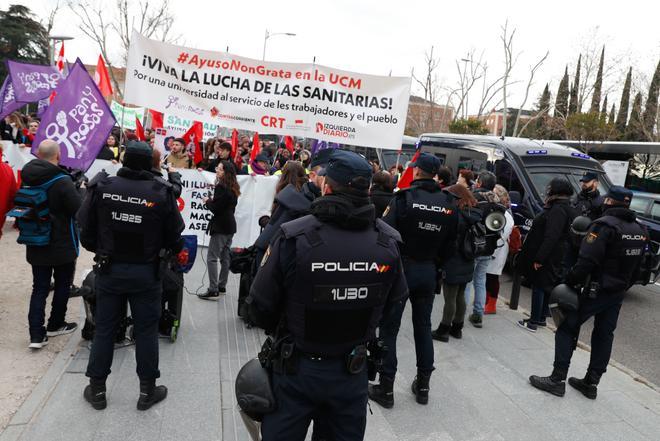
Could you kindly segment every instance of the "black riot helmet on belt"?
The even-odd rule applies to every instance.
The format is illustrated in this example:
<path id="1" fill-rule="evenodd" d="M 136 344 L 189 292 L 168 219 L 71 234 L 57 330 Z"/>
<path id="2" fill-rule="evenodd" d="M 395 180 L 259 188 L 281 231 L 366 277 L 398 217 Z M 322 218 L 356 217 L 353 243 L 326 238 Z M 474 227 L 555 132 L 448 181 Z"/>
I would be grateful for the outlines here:
<path id="1" fill-rule="evenodd" d="M 153 158 L 153 151 L 147 143 L 136 141 L 130 141 L 127 145 L 124 157 L 123 165 L 135 171 L 144 170 L 149 170 L 152 168 Z"/>
<path id="2" fill-rule="evenodd" d="M 565 319 L 567 313 L 577 311 L 579 304 L 579 299 L 577 291 L 568 285 L 564 284 L 560 284 L 555 287 L 550 294 L 549 305 L 550 311 L 555 325 L 559 328 Z"/>
<path id="3" fill-rule="evenodd" d="M 235 383 L 235 390 L 237 402 L 242 411 L 254 421 L 261 421 L 264 415 L 273 412 L 276 407 L 276 402 L 272 390 L 268 371 L 263 367 L 258 359 L 252 359 L 243 366 L 237 375 Z"/>

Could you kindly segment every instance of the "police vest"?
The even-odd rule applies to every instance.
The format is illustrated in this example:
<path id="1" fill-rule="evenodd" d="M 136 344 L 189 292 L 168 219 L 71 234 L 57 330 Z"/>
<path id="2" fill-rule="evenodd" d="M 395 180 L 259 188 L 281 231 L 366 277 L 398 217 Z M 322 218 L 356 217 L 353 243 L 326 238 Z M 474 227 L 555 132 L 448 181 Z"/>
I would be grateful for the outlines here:
<path id="1" fill-rule="evenodd" d="M 397 243 L 400 239 L 399 233 L 380 220 L 376 220 L 375 227 L 364 230 L 344 230 L 334 225 L 323 223 L 310 214 L 281 226 L 285 238 L 295 240 L 296 260 L 296 276 L 291 290 L 287 292 L 285 308 L 287 328 L 294 338 L 297 348 L 306 353 L 327 356 L 346 355 L 356 346 L 373 339 L 391 288 L 399 270 L 400 260 Z"/>
<path id="2" fill-rule="evenodd" d="M 615 230 L 615 240 L 607 246 L 605 259 L 597 270 L 597 278 L 600 282 L 602 290 L 606 292 L 623 292 L 631 285 L 633 277 L 642 260 L 643 255 L 648 239 L 647 234 L 643 227 L 636 222 L 629 222 L 614 216 L 605 216 L 596 220 L 595 223 L 605 225 Z"/>
<path id="3" fill-rule="evenodd" d="M 164 224 L 167 220 L 173 201 L 170 184 L 161 179 L 154 178 L 142 180 L 129 179 L 117 176 L 107 178 L 92 187 L 96 201 L 96 213 L 98 225 L 97 254 L 110 256 L 112 262 L 131 263 L 145 263 L 155 261 L 164 245 Z"/>
<path id="4" fill-rule="evenodd" d="M 456 222 L 457 213 L 447 194 L 439 190 L 433 191 L 414 186 L 397 194 L 397 198 L 404 198 L 405 204 L 405 209 L 397 212 L 397 225 L 404 242 L 402 246 L 402 255 L 418 260 L 433 260 L 438 254 L 438 250 L 456 238 L 449 238 L 446 231 L 446 227 Z"/>

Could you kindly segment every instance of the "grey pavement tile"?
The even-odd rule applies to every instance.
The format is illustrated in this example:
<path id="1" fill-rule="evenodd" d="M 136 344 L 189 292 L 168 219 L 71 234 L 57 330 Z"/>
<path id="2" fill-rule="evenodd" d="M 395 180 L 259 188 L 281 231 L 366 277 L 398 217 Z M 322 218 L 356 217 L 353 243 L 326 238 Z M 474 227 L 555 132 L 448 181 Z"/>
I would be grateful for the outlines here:
<path id="1" fill-rule="evenodd" d="M 56 441 L 88 441 L 92 439 L 97 428 L 104 416 L 102 412 L 95 411 L 83 400 L 82 391 L 87 382 L 87 378 L 79 374 L 64 374 L 49 399 L 48 403 L 41 411 L 32 423 L 28 426 L 21 439 L 39 441 L 43 440 Z"/>
<path id="2" fill-rule="evenodd" d="M 660 416 L 648 408 L 630 399 L 630 397 L 624 393 L 616 391 L 603 391 L 599 390 L 598 402 L 605 406 L 620 418 L 634 428 L 639 432 L 650 439 L 660 439 Z"/>

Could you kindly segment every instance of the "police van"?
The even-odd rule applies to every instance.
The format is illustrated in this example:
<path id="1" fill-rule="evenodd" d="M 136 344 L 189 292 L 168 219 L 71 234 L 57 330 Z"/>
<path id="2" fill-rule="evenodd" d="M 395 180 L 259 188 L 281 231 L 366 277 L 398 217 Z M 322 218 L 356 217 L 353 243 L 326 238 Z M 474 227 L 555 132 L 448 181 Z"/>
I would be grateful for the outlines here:
<path id="1" fill-rule="evenodd" d="M 516 222 L 524 232 L 528 230 L 535 215 L 542 211 L 546 194 L 546 187 L 552 179 L 557 177 L 566 178 L 573 186 L 576 192 L 580 191 L 580 179 L 586 171 L 595 172 L 598 176 L 600 193 L 605 195 L 612 184 L 598 161 L 575 149 L 544 141 L 521 138 L 509 138 L 481 135 L 470 135 L 435 133 L 428 133 L 420 136 L 417 146 L 423 152 L 431 153 L 440 159 L 441 163 L 449 168 L 455 177 L 460 169 L 468 169 L 476 174 L 484 169 L 493 172 L 497 178 L 497 183 L 505 187 L 510 193 L 513 211 Z"/>

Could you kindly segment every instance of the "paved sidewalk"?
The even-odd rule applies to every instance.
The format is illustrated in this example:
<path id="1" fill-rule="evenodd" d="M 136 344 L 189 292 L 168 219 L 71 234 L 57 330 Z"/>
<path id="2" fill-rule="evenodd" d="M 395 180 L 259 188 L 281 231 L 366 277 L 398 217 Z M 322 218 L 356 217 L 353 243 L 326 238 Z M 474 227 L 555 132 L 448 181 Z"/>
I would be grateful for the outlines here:
<path id="1" fill-rule="evenodd" d="M 372 403 L 365 440 L 378 441 L 403 440 L 535 440 L 660 440 L 660 394 L 612 366 L 605 375 L 596 401 L 588 400 L 568 386 L 565 398 L 557 398 L 532 389 L 527 379 L 530 374 L 548 374 L 551 369 L 553 350 L 553 333 L 546 329 L 532 335 L 514 325 L 520 314 L 501 306 L 497 316 L 486 317 L 484 329 L 474 329 L 468 323 L 462 340 L 451 340 L 449 344 L 436 342 L 436 370 L 431 382 L 431 398 L 428 406 L 417 405 L 409 389 L 415 374 L 413 337 L 408 304 L 399 339 L 400 370 L 395 387 L 395 408 L 387 411 Z M 233 382 L 238 369 L 257 353 L 264 335 L 256 329 L 247 329 L 235 315 L 238 277 L 231 276 L 228 294 L 215 301 L 204 301 L 190 295 L 185 295 L 183 320 L 179 340 L 173 344 L 161 339 L 161 382 L 169 387 L 168 399 L 146 412 L 137 412 L 138 383 L 135 373 L 134 346 L 116 350 L 113 371 L 108 382 L 108 408 L 101 412 L 93 410 L 81 397 L 87 380 L 84 374 L 89 353 L 86 342 L 80 344 L 75 355 L 55 364 L 47 376 L 0 436 L 0 441 L 19 440 L 25 441 L 60 440 L 66 441 L 137 440 L 249 440 L 235 404 Z M 203 262 L 198 258 L 198 264 L 186 278 L 187 290 L 202 290 Z M 571 375 L 582 376 L 588 362 L 588 353 L 579 349 L 575 355 Z M 441 297 L 436 297 L 434 323 L 438 322 L 442 304 Z"/>

